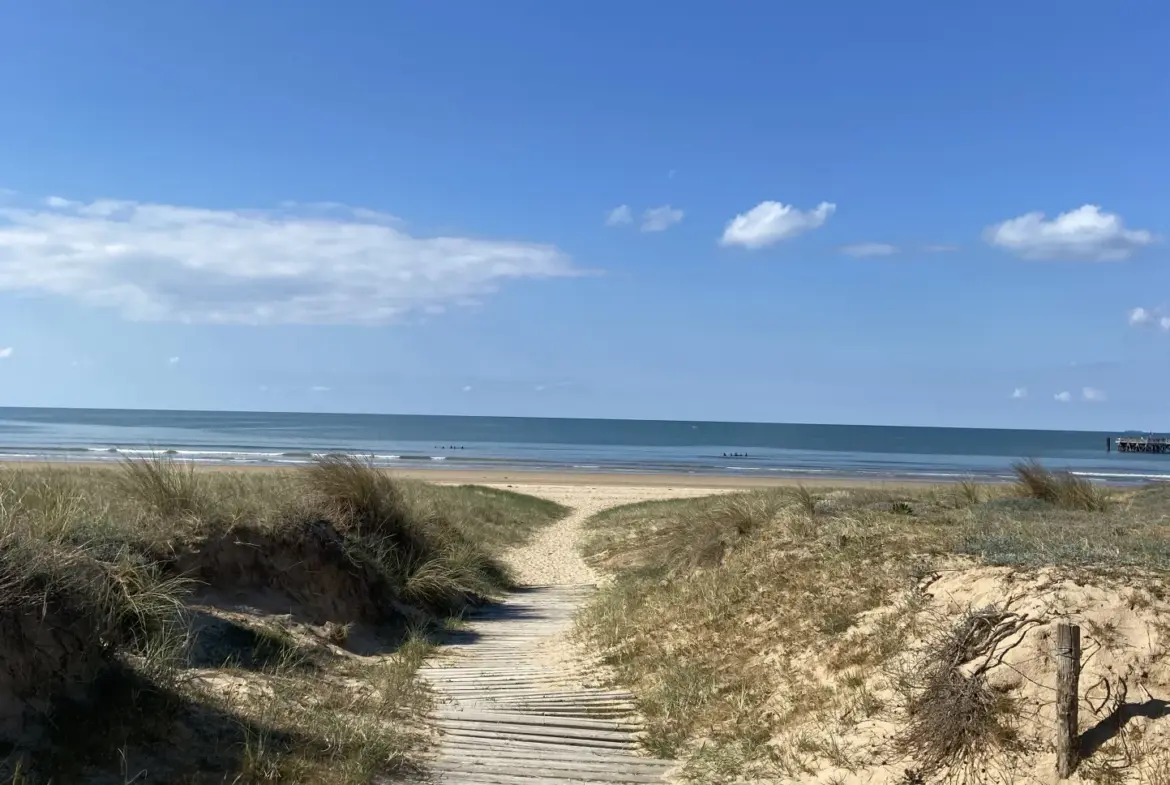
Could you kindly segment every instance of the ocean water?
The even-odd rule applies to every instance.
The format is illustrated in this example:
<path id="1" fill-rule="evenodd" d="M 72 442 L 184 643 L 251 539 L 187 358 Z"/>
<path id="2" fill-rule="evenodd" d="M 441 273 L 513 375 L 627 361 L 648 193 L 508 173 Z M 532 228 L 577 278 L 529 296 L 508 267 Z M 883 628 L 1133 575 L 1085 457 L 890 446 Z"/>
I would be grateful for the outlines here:
<path id="1" fill-rule="evenodd" d="M 212 464 L 294 466 L 310 462 L 315 454 L 342 453 L 371 456 L 378 465 L 444 468 L 647 473 L 684 473 L 753 476 L 900 479 L 1008 478 L 1014 461 L 1030 458 L 1105 482 L 1125 484 L 1170 479 L 1170 456 L 1106 453 L 1106 439 L 1118 435 L 1094 432 L 829 425 L 392 415 L 0 408 L 0 460 L 115 461 L 130 456 L 168 451 L 180 459 Z"/>

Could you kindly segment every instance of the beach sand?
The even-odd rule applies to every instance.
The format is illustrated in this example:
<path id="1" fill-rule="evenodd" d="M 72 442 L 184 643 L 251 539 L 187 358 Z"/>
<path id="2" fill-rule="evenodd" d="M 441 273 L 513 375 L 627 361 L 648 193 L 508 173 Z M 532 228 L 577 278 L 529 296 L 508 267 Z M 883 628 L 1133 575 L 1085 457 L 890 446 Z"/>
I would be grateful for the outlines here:
<path id="1" fill-rule="evenodd" d="M 805 478 L 732 475 L 580 472 L 553 472 L 510 470 L 486 470 L 394 468 L 386 470 L 396 477 L 448 484 L 480 484 L 519 489 L 539 495 L 533 488 L 555 487 L 560 488 L 627 488 L 640 489 L 644 492 L 676 491 L 690 489 L 745 489 L 805 486 L 811 488 L 921 488 L 932 485 L 944 484 L 946 480 L 932 481 L 815 477 Z M 0 469 L 45 469 L 117 468 L 117 463 L 112 461 L 0 461 Z M 197 470 L 210 472 L 233 471 L 296 471 L 297 466 L 198 464 Z"/>

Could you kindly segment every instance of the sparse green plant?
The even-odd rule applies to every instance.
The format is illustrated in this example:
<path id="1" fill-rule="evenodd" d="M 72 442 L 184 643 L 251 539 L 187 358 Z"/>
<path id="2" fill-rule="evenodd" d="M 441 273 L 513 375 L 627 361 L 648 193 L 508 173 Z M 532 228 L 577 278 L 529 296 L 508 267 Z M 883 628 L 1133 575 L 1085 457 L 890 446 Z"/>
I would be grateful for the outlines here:
<path id="1" fill-rule="evenodd" d="M 125 459 L 122 463 L 122 473 L 120 485 L 123 491 L 153 512 L 165 518 L 196 513 L 201 503 L 201 481 L 192 464 L 182 464 L 163 452 L 146 457 Z"/>
<path id="2" fill-rule="evenodd" d="M 956 497 L 961 505 L 966 506 L 972 506 L 982 503 L 984 496 L 984 492 L 982 486 L 972 479 L 968 478 L 956 483 L 954 489 Z"/>
<path id="3" fill-rule="evenodd" d="M 799 509 L 811 518 L 818 514 L 817 498 L 811 490 L 801 483 L 792 490 L 792 495 Z"/>
<path id="4" fill-rule="evenodd" d="M 1102 511 L 1106 509 L 1110 499 L 1107 491 L 1089 480 L 1066 471 L 1053 473 L 1034 460 L 1015 464 L 1013 468 L 1017 476 L 1017 488 L 1020 496 L 1039 500 L 1063 509 L 1091 511 Z"/>
<path id="5" fill-rule="evenodd" d="M 364 535 L 406 540 L 401 545 L 415 548 L 415 544 L 410 538 L 411 515 L 406 505 L 401 487 L 389 475 L 375 467 L 371 459 L 362 459 L 356 456 L 331 454 L 315 458 L 313 464 L 303 472 L 307 487 L 339 523 Z"/>

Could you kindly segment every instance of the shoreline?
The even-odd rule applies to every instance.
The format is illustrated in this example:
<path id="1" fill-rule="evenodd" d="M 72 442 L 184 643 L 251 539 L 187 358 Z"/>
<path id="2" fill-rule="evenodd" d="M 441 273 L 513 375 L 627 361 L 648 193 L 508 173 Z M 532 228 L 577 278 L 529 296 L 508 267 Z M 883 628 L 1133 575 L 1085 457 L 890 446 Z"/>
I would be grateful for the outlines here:
<path id="1" fill-rule="evenodd" d="M 440 484 L 463 485 L 469 484 L 501 486 L 555 486 L 586 487 L 590 486 L 655 488 L 746 489 L 802 486 L 813 488 L 888 488 L 909 487 L 918 488 L 956 483 L 970 478 L 935 478 L 931 479 L 899 478 L 882 479 L 839 477 L 770 477 L 680 473 L 642 473 L 587 471 L 553 471 L 501 469 L 483 470 L 412 468 L 380 468 L 391 476 Z M 118 464 L 108 461 L 73 461 L 0 461 L 0 469 L 116 469 Z M 201 472 L 263 472 L 296 471 L 302 467 L 282 466 L 211 464 L 195 464 L 195 470 Z M 976 479 L 981 484 L 997 484 L 993 479 Z"/>

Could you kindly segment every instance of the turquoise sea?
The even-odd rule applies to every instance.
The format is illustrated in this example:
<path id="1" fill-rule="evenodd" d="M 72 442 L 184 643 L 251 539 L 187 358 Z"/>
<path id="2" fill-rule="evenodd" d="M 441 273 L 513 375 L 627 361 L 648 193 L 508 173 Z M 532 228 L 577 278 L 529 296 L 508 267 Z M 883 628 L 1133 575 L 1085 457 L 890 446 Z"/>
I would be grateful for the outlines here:
<path id="1" fill-rule="evenodd" d="M 384 466 L 425 466 L 437 468 L 706 474 L 790 477 L 950 479 L 966 476 L 1008 477 L 1012 463 L 1027 457 L 1106 482 L 1129 483 L 1170 479 L 1170 456 L 1106 453 L 1106 439 L 1119 435 L 1094 432 L 836 425 L 401 415 L 0 408 L 0 460 L 108 461 L 163 450 L 193 462 L 238 465 L 298 465 L 311 461 L 315 454 L 339 452 L 369 456 Z"/>

